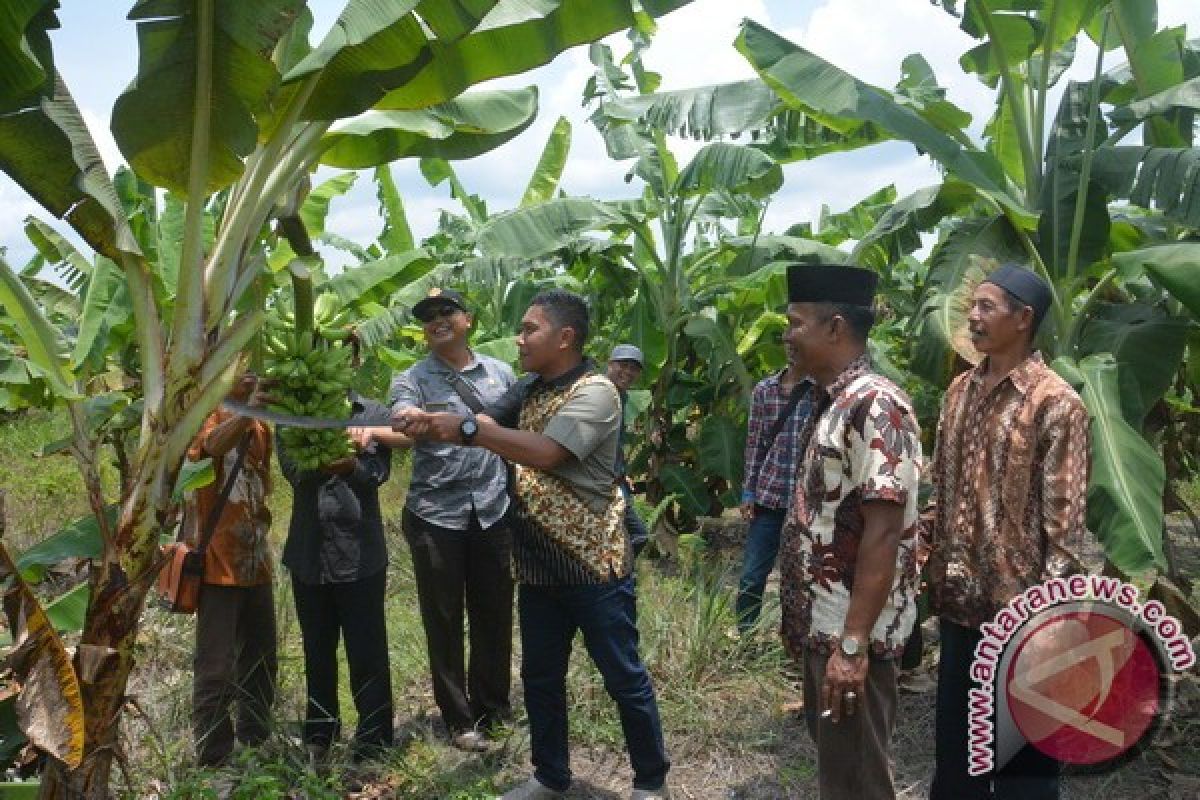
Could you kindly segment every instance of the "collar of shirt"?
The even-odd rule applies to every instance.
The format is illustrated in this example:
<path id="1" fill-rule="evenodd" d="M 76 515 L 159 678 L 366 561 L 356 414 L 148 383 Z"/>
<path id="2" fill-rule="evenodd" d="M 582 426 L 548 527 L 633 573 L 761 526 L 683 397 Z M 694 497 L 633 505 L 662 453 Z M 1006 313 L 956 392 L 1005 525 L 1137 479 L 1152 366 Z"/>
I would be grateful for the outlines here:
<path id="1" fill-rule="evenodd" d="M 765 379 L 768 384 L 783 385 L 783 377 L 787 371 L 786 367 L 778 372 L 770 375 Z M 814 379 L 808 375 L 804 375 L 794 386 L 802 386 L 806 384 L 815 385 Z"/>
<path id="2" fill-rule="evenodd" d="M 448 374 L 452 372 L 463 373 L 468 372 L 481 365 L 481 363 L 473 350 L 469 350 L 470 354 L 470 361 L 460 370 L 449 364 L 438 355 L 431 352 L 431 364 L 435 366 L 443 373 Z"/>
<path id="3" fill-rule="evenodd" d="M 847 365 L 832 384 L 826 388 L 826 396 L 830 398 L 836 397 L 845 391 L 850 384 L 863 375 L 872 371 L 869 356 L 865 352 Z"/>
<path id="4" fill-rule="evenodd" d="M 585 358 L 581 363 L 551 380 L 546 380 L 539 376 L 534 380 L 530 387 L 530 392 L 535 392 L 541 390 L 547 390 L 560 389 L 570 385 L 586 373 L 594 369 L 594 364 L 591 359 Z"/>
<path id="5" fill-rule="evenodd" d="M 1015 389 L 1024 395 L 1037 383 L 1038 374 L 1044 365 L 1043 359 L 1039 351 L 1035 351 L 1023 361 L 1011 370 L 999 383 L 1006 381 L 1011 382 Z M 972 383 L 978 385 L 982 384 L 988 363 L 988 356 L 972 370 L 971 379 Z"/>

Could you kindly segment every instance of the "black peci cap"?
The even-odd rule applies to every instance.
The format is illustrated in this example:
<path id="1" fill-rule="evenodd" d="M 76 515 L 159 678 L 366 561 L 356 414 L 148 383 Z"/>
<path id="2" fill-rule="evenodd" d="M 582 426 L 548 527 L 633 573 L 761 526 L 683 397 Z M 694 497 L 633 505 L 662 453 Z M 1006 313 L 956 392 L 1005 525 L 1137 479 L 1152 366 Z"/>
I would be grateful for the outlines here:
<path id="1" fill-rule="evenodd" d="M 788 302 L 837 303 L 868 307 L 873 305 L 878 276 L 875 272 L 864 268 L 838 265 L 812 265 L 795 263 L 788 266 Z"/>

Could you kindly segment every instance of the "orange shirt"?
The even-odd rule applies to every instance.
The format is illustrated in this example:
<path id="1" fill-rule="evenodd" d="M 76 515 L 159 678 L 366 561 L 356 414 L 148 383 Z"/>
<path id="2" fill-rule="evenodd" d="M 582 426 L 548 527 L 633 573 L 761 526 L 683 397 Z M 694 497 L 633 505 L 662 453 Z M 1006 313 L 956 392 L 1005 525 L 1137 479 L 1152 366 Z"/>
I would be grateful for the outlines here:
<path id="1" fill-rule="evenodd" d="M 268 539 L 271 517 L 266 501 L 270 488 L 270 462 L 272 443 L 269 429 L 262 422 L 252 421 L 246 431 L 249 436 L 247 452 L 243 464 L 222 510 L 206 552 L 204 583 L 230 586 L 254 586 L 271 582 L 271 556 Z M 205 421 L 189 449 L 187 458 L 193 462 L 212 457 L 216 480 L 190 494 L 186 501 L 184 523 L 187 540 L 194 545 L 198 538 L 198 530 L 205 524 L 236 461 L 238 446 L 233 447 L 221 457 L 212 456 L 204 446 L 209 433 L 217 426 L 235 415 L 218 408 Z"/>

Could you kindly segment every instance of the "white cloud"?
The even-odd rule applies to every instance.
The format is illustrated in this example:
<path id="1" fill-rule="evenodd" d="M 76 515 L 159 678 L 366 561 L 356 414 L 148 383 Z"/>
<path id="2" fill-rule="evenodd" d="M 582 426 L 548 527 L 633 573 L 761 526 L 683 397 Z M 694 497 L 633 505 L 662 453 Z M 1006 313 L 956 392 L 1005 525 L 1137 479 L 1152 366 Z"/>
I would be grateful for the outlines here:
<path id="1" fill-rule="evenodd" d="M 28 215 L 37 215 L 48 216 L 42 207 L 27 196 L 22 189 L 7 179 L 2 179 L 0 183 L 0 206 L 4 211 L 0 216 L 0 247 L 7 247 L 6 258 L 11 266 L 18 269 L 34 255 L 34 250 L 24 234 L 24 221 Z"/>

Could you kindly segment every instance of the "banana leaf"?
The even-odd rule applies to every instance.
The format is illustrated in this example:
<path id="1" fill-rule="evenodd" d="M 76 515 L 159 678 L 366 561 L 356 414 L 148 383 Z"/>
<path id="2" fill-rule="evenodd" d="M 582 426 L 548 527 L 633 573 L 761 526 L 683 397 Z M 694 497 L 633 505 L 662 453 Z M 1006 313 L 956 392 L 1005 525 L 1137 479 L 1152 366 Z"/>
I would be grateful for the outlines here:
<path id="1" fill-rule="evenodd" d="M 1108 353 L 1115 359 L 1118 368 L 1122 414 L 1135 430 L 1141 430 L 1146 415 L 1168 390 L 1176 377 L 1192 324 L 1186 317 L 1174 317 L 1157 307 L 1143 303 L 1105 304 L 1096 308 L 1083 327 L 1079 340 L 1079 356 Z M 1154 353 L 1154 358 L 1148 358 L 1147 353 Z"/>
<path id="2" fill-rule="evenodd" d="M 0 583 L 3 587 L 3 607 L 15 646 L 7 661 L 21 687 L 16 700 L 16 712 L 22 731 L 35 746 L 74 769 L 81 763 L 84 751 L 84 711 L 79 681 L 64 645 L 33 592 L 21 577 L 5 546 L 0 541 Z"/>
<path id="3" fill-rule="evenodd" d="M 1095 153 L 1093 165 L 1094 179 L 1108 191 L 1119 197 L 1127 197 L 1132 203 L 1146 209 L 1157 208 L 1173 221 L 1192 228 L 1200 228 L 1200 147 L 1167 148 L 1120 146 L 1102 148 Z"/>
<path id="4" fill-rule="evenodd" d="M 73 521 L 58 531 L 25 550 L 17 559 L 16 567 L 24 581 L 31 583 L 37 583 L 43 580 L 49 567 L 71 558 L 93 559 L 100 556 L 104 545 L 95 515 L 89 514 Z M 114 503 L 107 510 L 109 528 L 115 527 L 117 507 Z"/>
<path id="5" fill-rule="evenodd" d="M 481 251 L 489 255 L 512 256 L 535 258 L 555 252 L 567 246 L 578 237 L 587 232 L 627 224 L 624 215 L 607 203 L 582 197 L 556 198 L 541 204 L 496 215 L 480 230 L 478 242 Z"/>
<path id="6" fill-rule="evenodd" d="M 79 398 L 74 386 L 74 377 L 61 354 L 65 348 L 59 333 L 49 322 L 19 276 L 15 273 L 4 259 L 0 256 L 0 305 L 4 308 L 19 334 L 20 340 L 26 347 L 30 363 L 38 367 L 58 396 L 69 399 Z"/>
<path id="7" fill-rule="evenodd" d="M 78 633 L 83 630 L 86 614 L 90 600 L 90 588 L 87 581 L 83 581 L 68 591 L 50 601 L 45 607 L 46 617 L 56 630 L 60 632 Z"/>
<path id="8" fill-rule="evenodd" d="M 357 304 L 386 301 L 396 290 L 408 285 L 429 273 L 436 264 L 425 250 L 419 249 L 388 256 L 380 260 L 345 270 L 325 283 L 321 288 L 334 291 L 342 305 Z"/>
<path id="9" fill-rule="evenodd" d="M 743 467 L 743 453 L 745 441 L 744 429 L 727 416 L 710 416 L 703 421 L 696 445 L 699 465 L 707 474 L 719 476 L 731 482 L 741 481 Z"/>
<path id="10" fill-rule="evenodd" d="M 379 237 L 379 242 L 386 254 L 391 255 L 414 249 L 414 239 L 405 210 L 403 200 L 397 188 L 389 165 L 381 165 L 374 170 L 374 178 L 377 185 L 377 197 L 379 201 L 379 212 L 384 221 L 384 228 Z"/>
<path id="11" fill-rule="evenodd" d="M 681 507 L 688 513 L 694 516 L 706 515 L 710 508 L 711 500 L 704 482 L 696 472 L 686 466 L 679 464 L 667 464 L 662 466 L 659 472 L 659 478 L 665 489 L 676 497 Z"/>
<path id="12" fill-rule="evenodd" d="M 1181 243 L 1156 246 L 1113 255 L 1114 266 L 1126 270 L 1144 271 L 1154 282 L 1177 299 L 1196 319 L 1200 321 L 1200 243 Z"/>
<path id="13" fill-rule="evenodd" d="M 295 83 L 315 76 L 316 85 L 303 113 L 306 119 L 328 120 L 353 116 L 369 108 L 380 110 L 413 110 L 452 100 L 469 87 L 492 78 L 520 73 L 548 62 L 563 51 L 639 24 L 630 0 L 543 0 L 533 5 L 525 0 L 480 1 L 464 3 L 459 0 L 399 0 L 393 3 L 351 0 L 323 42 L 284 77 L 286 82 Z M 648 15 L 659 16 L 686 4 L 687 0 L 649 0 L 640 4 Z"/>
<path id="14" fill-rule="evenodd" d="M 714 143 L 704 146 L 681 171 L 675 184 L 674 192 L 686 196 L 706 194 L 718 190 L 760 198 L 771 195 L 781 188 L 783 181 L 782 169 L 774 160 L 762 152 L 750 147 L 726 143 Z"/>
<path id="15" fill-rule="evenodd" d="M 64 83 L 57 78 L 37 106 L 26 111 L 0 116 L 0 168 L 38 202 L 55 216 L 66 220 L 93 249 L 117 262 L 123 253 L 140 254 L 138 245 L 129 228 L 121 205 L 95 144 L 80 113 Z M 0 37 L 0 53 L 5 41 Z"/>
<path id="16" fill-rule="evenodd" d="M 1161 456 L 1143 437 L 1128 424 L 1123 416 L 1117 364 L 1110 354 L 1091 355 L 1078 362 L 1064 358 L 1056 359 L 1051 366 L 1078 391 L 1091 416 L 1091 477 L 1087 499 L 1087 525 L 1103 545 L 1108 559 L 1126 575 L 1135 576 L 1152 569 L 1165 567 L 1162 545 L 1163 512 L 1161 505 L 1166 471 Z"/>
<path id="17" fill-rule="evenodd" d="M 971 204 L 978 196 L 972 187 L 959 181 L 948 179 L 940 185 L 921 189 L 895 202 L 877 220 L 869 230 L 854 238 L 858 239 L 850 258 L 850 262 L 877 269 L 883 269 L 896 263 L 905 255 L 916 251 L 922 246 L 921 233 L 931 230 L 944 219 Z"/>
<path id="18" fill-rule="evenodd" d="M 1006 181 L 1001 167 L 989 154 L 968 148 L 920 116 L 916 111 L 897 102 L 885 91 L 862 82 L 811 52 L 790 42 L 755 22 L 747 20 L 743 24 L 735 45 L 769 86 L 791 107 L 808 114 L 825 125 L 843 134 L 866 130 L 909 142 L 961 179 L 1002 199 L 1008 200 Z"/>
<path id="19" fill-rule="evenodd" d="M 54 67 L 48 31 L 60 27 L 55 11 L 59 4 L 56 0 L 13 0 L 0 7 L 0 73 L 6 77 L 0 84 L 0 115 L 30 108 L 40 101 L 54 73 Z"/>
<path id="20" fill-rule="evenodd" d="M 947 386 L 953 374 L 956 357 L 972 360 L 972 349 L 963 337 L 969 300 L 966 293 L 985 275 L 980 257 L 1006 261 L 1019 252 L 1011 227 L 1006 218 L 997 216 L 990 218 L 960 220 L 934 249 L 930 257 L 930 267 L 919 311 L 914 320 L 914 338 L 911 367 L 916 374 L 940 387 Z"/>
<path id="21" fill-rule="evenodd" d="M 243 173 L 243 161 L 258 144 L 260 124 L 270 110 L 281 75 L 270 56 L 279 40 L 289 31 L 304 4 L 302 0 L 140 0 L 128 15 L 137 23 L 139 61 L 136 79 L 115 101 L 112 111 L 112 132 L 126 160 L 143 179 L 186 196 L 193 155 L 193 123 L 198 102 L 209 105 L 211 122 L 206 144 L 206 193 L 214 192 L 231 184 Z M 202 36 L 203 7 L 211 13 L 211 30 L 207 38 Z M 211 87 L 197 84 L 201 71 L 211 75 Z"/>
<path id="22" fill-rule="evenodd" d="M 572 128 L 570 121 L 564 116 L 560 116 L 551 132 L 521 200 L 520 207 L 524 208 L 553 198 L 558 188 L 571 146 Z"/>
<path id="23" fill-rule="evenodd" d="M 537 115 L 537 88 L 530 86 L 526 89 L 469 93 L 443 104 L 416 111 L 373 111 L 327 133 L 322 139 L 321 164 L 344 168 L 372 167 L 406 157 L 439 158 L 447 160 L 469 159 L 492 150 L 517 136 L 531 125 Z"/>
<path id="24" fill-rule="evenodd" d="M 326 220 L 333 200 L 346 194 L 353 188 L 359 175 L 353 172 L 346 172 L 327 179 L 312 189 L 302 203 L 299 214 L 310 237 L 316 238 L 322 236 L 326 231 Z"/>

